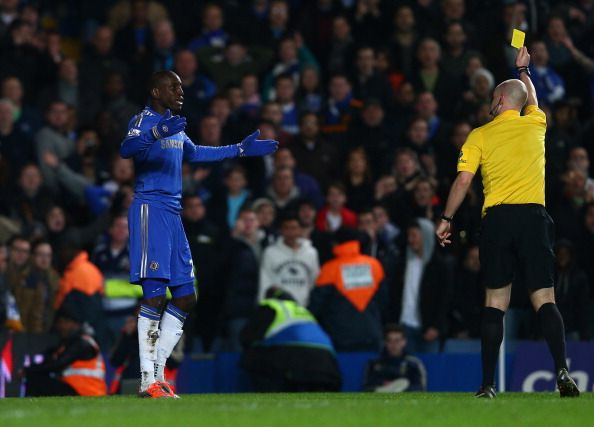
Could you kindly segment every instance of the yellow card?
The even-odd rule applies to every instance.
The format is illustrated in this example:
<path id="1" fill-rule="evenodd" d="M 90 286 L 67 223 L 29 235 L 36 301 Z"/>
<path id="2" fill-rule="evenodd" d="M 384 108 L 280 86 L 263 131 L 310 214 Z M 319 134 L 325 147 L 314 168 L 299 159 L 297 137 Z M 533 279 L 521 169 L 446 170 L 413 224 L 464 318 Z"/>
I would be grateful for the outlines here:
<path id="1" fill-rule="evenodd" d="M 516 48 L 519 49 L 523 47 L 525 38 L 525 33 L 519 30 L 515 29 L 514 28 L 512 36 L 511 45 L 511 46 Z"/>

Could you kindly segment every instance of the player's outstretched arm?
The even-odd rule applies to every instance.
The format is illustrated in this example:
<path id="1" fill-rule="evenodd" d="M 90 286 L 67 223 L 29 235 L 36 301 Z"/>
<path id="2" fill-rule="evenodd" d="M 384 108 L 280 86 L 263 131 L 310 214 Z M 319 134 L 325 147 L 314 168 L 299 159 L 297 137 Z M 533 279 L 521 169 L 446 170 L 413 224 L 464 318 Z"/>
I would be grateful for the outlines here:
<path id="1" fill-rule="evenodd" d="M 168 137 L 176 134 L 184 130 L 186 125 L 186 118 L 177 115 L 172 116 L 170 110 L 167 110 L 156 125 L 149 127 L 143 117 L 142 113 L 134 118 L 130 123 L 127 135 L 120 147 L 120 154 L 122 158 L 129 158 L 141 153 L 151 146 L 156 140 Z"/>
<path id="2" fill-rule="evenodd" d="M 535 88 L 527 72 L 523 71 L 527 69 L 530 63 L 530 56 L 526 47 L 524 46 L 518 50 L 516 61 L 516 65 L 519 75 L 519 79 L 524 83 L 527 89 L 528 95 L 526 106 L 533 105 L 538 106 L 538 102 Z"/>
<path id="3" fill-rule="evenodd" d="M 258 129 L 238 144 L 225 146 L 215 147 L 196 145 L 187 137 L 184 144 L 184 159 L 193 162 L 209 162 L 222 160 L 226 158 L 253 156 L 262 156 L 270 154 L 276 151 L 278 147 L 278 142 L 274 140 L 258 140 L 257 138 L 261 133 Z"/>

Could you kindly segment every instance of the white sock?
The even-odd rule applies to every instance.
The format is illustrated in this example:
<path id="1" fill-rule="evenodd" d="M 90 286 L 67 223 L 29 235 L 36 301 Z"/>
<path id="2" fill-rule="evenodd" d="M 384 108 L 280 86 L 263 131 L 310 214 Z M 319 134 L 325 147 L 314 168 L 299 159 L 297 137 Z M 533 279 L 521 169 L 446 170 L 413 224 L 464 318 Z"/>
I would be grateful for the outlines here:
<path id="1" fill-rule="evenodd" d="M 159 340 L 159 322 L 153 313 L 145 314 L 143 311 L 144 304 L 138 318 L 139 355 L 140 363 L 141 379 L 140 392 L 145 391 L 151 384 L 155 382 L 155 364 L 157 357 L 157 351 Z"/>
<path id="2" fill-rule="evenodd" d="M 187 314 L 169 303 L 162 317 L 160 325 L 160 336 L 158 344 L 155 368 L 155 377 L 157 381 L 165 381 L 164 374 L 165 365 L 167 360 L 183 334 L 183 326 Z"/>

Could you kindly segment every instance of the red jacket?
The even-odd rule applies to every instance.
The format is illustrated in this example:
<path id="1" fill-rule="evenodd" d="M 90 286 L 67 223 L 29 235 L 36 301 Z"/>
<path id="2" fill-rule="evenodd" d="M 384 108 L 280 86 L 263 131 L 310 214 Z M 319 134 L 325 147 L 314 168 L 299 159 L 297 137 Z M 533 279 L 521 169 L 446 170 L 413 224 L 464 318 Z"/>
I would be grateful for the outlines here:
<path id="1" fill-rule="evenodd" d="M 342 220 L 341 227 L 356 228 L 357 226 L 357 215 L 352 211 L 348 209 L 343 207 L 340 212 Z M 326 218 L 329 209 L 325 205 L 318 213 L 316 220 L 316 228 L 321 231 L 329 231 L 328 224 Z"/>

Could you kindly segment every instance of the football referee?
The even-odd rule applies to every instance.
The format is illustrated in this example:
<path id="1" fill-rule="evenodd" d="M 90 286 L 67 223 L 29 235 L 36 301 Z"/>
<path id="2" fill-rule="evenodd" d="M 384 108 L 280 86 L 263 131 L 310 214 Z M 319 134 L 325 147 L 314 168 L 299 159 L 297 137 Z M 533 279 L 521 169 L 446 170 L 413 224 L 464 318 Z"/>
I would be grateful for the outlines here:
<path id="1" fill-rule="evenodd" d="M 557 371 L 557 384 L 562 398 L 579 396 L 579 390 L 567 372 L 564 328 L 563 321 L 554 300 L 554 282 L 553 221 L 545 209 L 545 146 L 546 116 L 538 107 L 535 89 L 531 81 L 528 66 L 531 58 L 525 46 L 518 51 L 516 66 L 521 80 L 513 79 L 504 81 L 495 88 L 491 107 L 492 121 L 472 131 L 463 146 L 458 161 L 458 174 L 451 188 L 445 210 L 435 233 L 442 247 L 451 242 L 451 222 L 465 196 L 479 165 L 482 173 L 485 200 L 483 208 L 480 243 L 480 258 L 483 282 L 486 288 L 486 301 L 482 316 L 481 339 L 483 378 L 477 397 L 495 398 L 494 376 L 499 351 L 503 336 L 503 318 L 510 301 L 512 281 L 526 286 L 542 332 L 548 344 Z M 524 107 L 524 115 L 520 114 Z"/>

